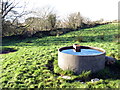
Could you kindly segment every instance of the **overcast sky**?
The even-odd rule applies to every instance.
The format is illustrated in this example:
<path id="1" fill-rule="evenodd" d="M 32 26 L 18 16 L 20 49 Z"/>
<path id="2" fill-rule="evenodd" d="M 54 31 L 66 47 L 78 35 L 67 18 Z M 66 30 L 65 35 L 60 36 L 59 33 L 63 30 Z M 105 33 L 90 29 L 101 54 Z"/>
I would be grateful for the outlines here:
<path id="1" fill-rule="evenodd" d="M 29 2 L 28 4 L 28 8 L 26 9 L 30 10 L 38 8 L 41 8 L 46 6 L 50 6 L 54 8 L 55 8 L 55 9 L 57 12 L 58 16 L 62 17 L 60 18 L 64 17 L 73 12 L 80 12 L 82 16 L 90 18 L 90 20 L 97 20 L 103 18 L 105 20 L 113 20 L 118 19 L 118 4 L 119 0 L 24 0 Z"/>

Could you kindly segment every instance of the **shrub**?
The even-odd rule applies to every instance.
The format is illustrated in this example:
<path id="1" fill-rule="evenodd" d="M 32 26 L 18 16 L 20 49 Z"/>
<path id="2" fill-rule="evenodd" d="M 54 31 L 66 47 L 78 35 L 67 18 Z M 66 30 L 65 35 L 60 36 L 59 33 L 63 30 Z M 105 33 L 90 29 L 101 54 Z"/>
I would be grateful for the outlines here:
<path id="1" fill-rule="evenodd" d="M 19 35 L 26 31 L 28 29 L 25 27 L 21 25 L 23 24 L 14 25 L 9 21 L 4 21 L 2 24 L 2 37 L 6 36 Z"/>
<path id="2" fill-rule="evenodd" d="M 32 36 L 37 37 L 39 38 L 43 37 L 43 33 L 37 33 Z"/>
<path id="3" fill-rule="evenodd" d="M 80 12 L 76 12 L 78 13 L 71 13 L 67 18 L 65 22 L 66 24 L 66 28 L 70 28 L 75 29 L 82 27 L 82 18 L 84 17 L 81 17 Z"/>
<path id="4" fill-rule="evenodd" d="M 52 31 L 55 27 L 57 18 L 56 20 L 56 14 L 49 14 L 47 19 L 48 21 L 49 27 Z"/>

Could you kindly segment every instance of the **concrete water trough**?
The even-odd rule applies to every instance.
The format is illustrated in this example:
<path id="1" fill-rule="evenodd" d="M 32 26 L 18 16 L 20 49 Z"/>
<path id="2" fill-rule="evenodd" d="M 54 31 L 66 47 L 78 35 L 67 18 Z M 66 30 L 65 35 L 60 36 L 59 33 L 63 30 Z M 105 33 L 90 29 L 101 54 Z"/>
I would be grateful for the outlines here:
<path id="1" fill-rule="evenodd" d="M 102 69 L 104 69 L 105 65 L 105 54 L 106 54 L 105 50 L 100 48 L 88 46 L 82 46 L 75 44 L 72 46 L 63 47 L 59 49 L 58 50 L 58 63 L 59 67 L 63 70 L 70 70 L 76 73 L 77 74 L 81 74 L 83 70 L 84 71 L 87 71 L 96 72 Z"/>

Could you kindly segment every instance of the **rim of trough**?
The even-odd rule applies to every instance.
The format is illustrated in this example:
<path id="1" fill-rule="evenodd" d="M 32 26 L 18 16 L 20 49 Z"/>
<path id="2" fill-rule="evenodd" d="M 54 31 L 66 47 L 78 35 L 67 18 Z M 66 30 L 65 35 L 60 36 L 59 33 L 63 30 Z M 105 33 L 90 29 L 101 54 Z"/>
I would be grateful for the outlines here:
<path id="1" fill-rule="evenodd" d="M 88 46 L 81 46 L 82 49 L 92 49 L 97 50 L 103 53 L 95 55 L 72 55 L 74 56 L 94 56 L 105 55 L 106 53 L 106 51 L 104 49 L 96 47 Z M 67 46 L 65 47 L 59 48 L 58 51 L 59 52 L 63 54 L 71 55 L 73 54 L 62 53 L 61 51 L 63 50 L 70 49 L 74 49 L 73 46 Z"/>

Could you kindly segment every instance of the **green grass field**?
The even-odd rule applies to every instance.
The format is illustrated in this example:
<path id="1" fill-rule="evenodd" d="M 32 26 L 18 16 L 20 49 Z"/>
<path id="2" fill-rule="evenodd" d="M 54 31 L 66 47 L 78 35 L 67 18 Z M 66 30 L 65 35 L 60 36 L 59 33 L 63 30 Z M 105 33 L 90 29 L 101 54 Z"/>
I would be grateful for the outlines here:
<path id="1" fill-rule="evenodd" d="M 28 38 L 23 40 L 16 37 L 7 38 L 3 38 L 3 48 L 12 48 L 16 50 L 17 51 L 9 53 L 3 54 L 1 54 L 1 58 L 0 63 L 2 63 L 2 67 L 0 77 L 0 82 L 2 87 L 5 88 L 120 88 L 120 56 L 118 52 L 118 46 L 120 43 L 118 42 L 118 38 L 120 38 L 118 35 L 118 28 L 117 24 L 109 24 L 107 25 L 103 25 L 92 28 L 82 29 L 77 31 L 73 31 L 63 35 L 57 36 L 51 36 L 40 38 Z M 108 66 L 107 66 L 102 70 L 96 73 L 84 72 L 80 75 L 75 75 L 73 72 L 69 71 L 63 71 L 59 68 L 57 63 L 58 57 L 58 50 L 60 47 L 69 46 L 73 45 L 75 43 L 82 45 L 102 48 L 106 50 L 106 55 L 109 56 L 113 57 L 117 59 L 117 61 L 114 65 Z M 90 80 L 93 78 L 98 78 L 101 80 L 100 81 L 93 83 Z M 61 78 L 61 75 L 66 75 L 71 77 L 71 79 L 65 79 Z"/>

